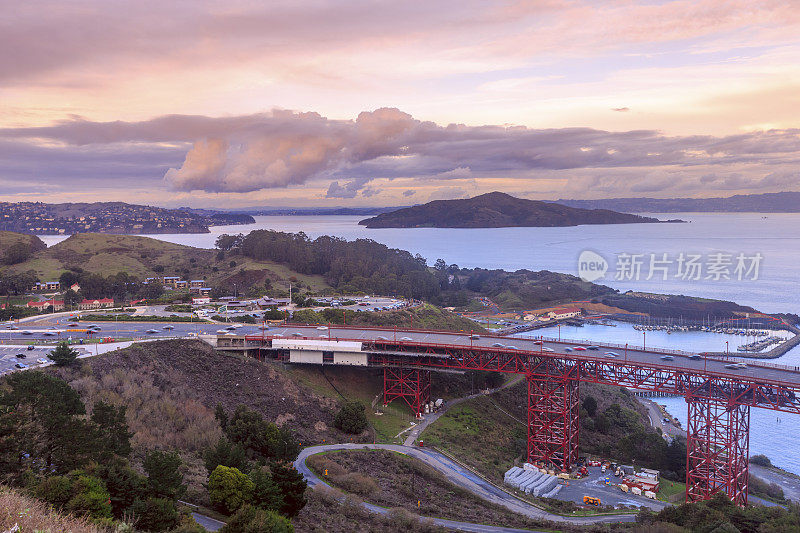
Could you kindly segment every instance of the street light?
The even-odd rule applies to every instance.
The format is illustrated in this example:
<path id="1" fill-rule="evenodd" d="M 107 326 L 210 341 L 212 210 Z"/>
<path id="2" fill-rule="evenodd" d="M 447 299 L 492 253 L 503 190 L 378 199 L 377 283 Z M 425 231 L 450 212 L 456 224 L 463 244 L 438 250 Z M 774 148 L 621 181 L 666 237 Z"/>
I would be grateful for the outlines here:
<path id="1" fill-rule="evenodd" d="M 643 336 L 643 351 L 646 351 L 646 331 L 644 331 L 642 332 Z"/>

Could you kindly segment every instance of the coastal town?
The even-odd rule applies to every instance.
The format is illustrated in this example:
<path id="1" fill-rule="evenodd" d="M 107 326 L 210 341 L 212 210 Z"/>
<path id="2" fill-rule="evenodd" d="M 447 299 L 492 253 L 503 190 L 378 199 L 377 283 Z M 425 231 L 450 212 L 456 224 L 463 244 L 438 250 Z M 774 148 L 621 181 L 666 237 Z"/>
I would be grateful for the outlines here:
<path id="1" fill-rule="evenodd" d="M 65 235 L 94 232 L 121 234 L 207 233 L 211 225 L 249 223 L 254 220 L 248 215 L 222 213 L 204 214 L 193 213 L 186 210 L 127 204 L 122 202 L 108 202 L 61 204 L 51 204 L 39 202 L 0 202 L 0 230 L 41 235 Z"/>

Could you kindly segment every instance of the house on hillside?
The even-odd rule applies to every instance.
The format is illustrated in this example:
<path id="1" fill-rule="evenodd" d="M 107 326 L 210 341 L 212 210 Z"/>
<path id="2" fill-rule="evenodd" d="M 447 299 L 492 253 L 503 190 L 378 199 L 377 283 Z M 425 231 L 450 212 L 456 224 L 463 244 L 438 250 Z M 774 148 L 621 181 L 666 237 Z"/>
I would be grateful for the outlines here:
<path id="1" fill-rule="evenodd" d="M 60 281 L 48 281 L 46 282 L 36 282 L 32 288 L 32 291 L 37 292 L 52 291 L 56 291 L 60 290 Z"/>

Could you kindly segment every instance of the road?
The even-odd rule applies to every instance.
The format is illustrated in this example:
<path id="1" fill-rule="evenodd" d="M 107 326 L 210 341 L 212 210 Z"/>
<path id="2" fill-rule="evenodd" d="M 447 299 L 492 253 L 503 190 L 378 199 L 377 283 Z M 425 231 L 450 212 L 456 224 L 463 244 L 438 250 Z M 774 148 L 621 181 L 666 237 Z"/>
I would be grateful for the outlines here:
<path id="1" fill-rule="evenodd" d="M 394 451 L 420 460 L 440 472 L 452 483 L 475 494 L 485 500 L 533 519 L 581 525 L 612 522 L 628 522 L 636 520 L 634 515 L 608 515 L 588 517 L 566 517 L 550 513 L 521 500 L 506 492 L 490 484 L 443 455 L 430 449 L 388 444 L 360 444 L 345 443 L 339 444 L 315 446 L 303 449 L 294 464 L 295 468 L 304 475 L 310 487 L 329 486 L 312 472 L 305 462 L 309 456 L 328 451 L 338 450 L 379 449 Z M 470 529 L 467 531 L 504 531 L 485 526 L 473 525 L 469 527 L 487 527 L 491 529 Z"/>

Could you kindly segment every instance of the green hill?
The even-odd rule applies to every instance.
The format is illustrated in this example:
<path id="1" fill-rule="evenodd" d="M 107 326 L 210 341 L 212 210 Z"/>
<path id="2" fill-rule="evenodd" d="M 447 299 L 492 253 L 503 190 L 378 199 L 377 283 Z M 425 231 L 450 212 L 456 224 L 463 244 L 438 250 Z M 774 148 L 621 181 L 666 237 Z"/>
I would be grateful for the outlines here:
<path id="1" fill-rule="evenodd" d="M 382 214 L 359 222 L 368 228 L 413 228 L 418 227 L 463 228 L 532 227 L 550 227 L 594 224 L 657 223 L 658 219 L 623 213 L 602 209 L 582 209 L 548 202 L 520 199 L 501 192 L 492 192 L 468 199 L 450 200 L 439 200 Z"/>
<path id="2" fill-rule="evenodd" d="M 268 261 L 260 261 L 242 257 L 231 258 L 218 256 L 217 251 L 192 247 L 139 236 L 87 233 L 74 235 L 53 246 L 36 250 L 28 260 L 5 268 L 0 272 L 17 273 L 32 271 L 42 280 L 54 280 L 67 270 L 80 269 L 87 272 L 108 276 L 123 272 L 140 279 L 162 275 L 178 275 L 188 279 L 204 279 L 210 284 L 226 284 L 227 278 L 233 278 L 240 290 L 246 289 L 251 283 L 259 282 L 263 284 L 267 279 L 278 282 L 291 278 L 315 290 L 322 290 L 329 287 L 320 276 L 298 274 L 283 265 Z M 34 239 L 41 243 L 38 237 L 6 232 L 0 235 L 0 242 L 27 239 Z"/>

